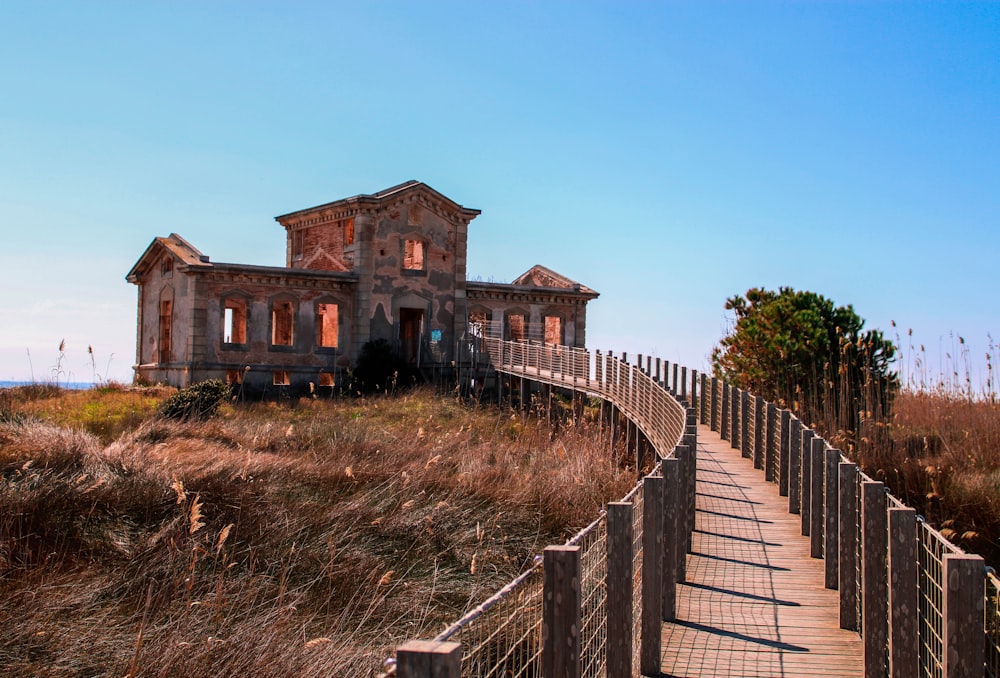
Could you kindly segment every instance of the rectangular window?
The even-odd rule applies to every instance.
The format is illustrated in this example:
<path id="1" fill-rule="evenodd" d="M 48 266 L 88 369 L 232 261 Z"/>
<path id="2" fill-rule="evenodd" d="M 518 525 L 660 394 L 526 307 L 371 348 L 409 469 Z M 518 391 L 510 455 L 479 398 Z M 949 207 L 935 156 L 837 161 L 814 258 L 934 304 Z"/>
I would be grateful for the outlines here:
<path id="1" fill-rule="evenodd" d="M 543 319 L 545 323 L 544 328 L 544 343 L 551 345 L 558 345 L 562 344 L 562 321 L 560 317 L 554 316 L 547 316 Z"/>
<path id="2" fill-rule="evenodd" d="M 161 262 L 161 276 L 165 277 L 169 277 L 172 275 L 173 261 L 172 257 L 166 256 Z"/>
<path id="3" fill-rule="evenodd" d="M 354 222 L 354 218 L 350 218 L 344 221 L 344 242 L 345 246 L 354 244 L 355 237 Z"/>
<path id="4" fill-rule="evenodd" d="M 324 348 L 337 348 L 339 335 L 339 308 L 337 304 L 320 303 L 317 308 L 318 346 Z"/>
<path id="5" fill-rule="evenodd" d="M 474 311 L 469 313 L 469 330 L 471 335 L 477 337 L 481 338 L 486 336 L 488 321 L 487 311 Z"/>
<path id="6" fill-rule="evenodd" d="M 272 339 L 271 344 L 275 346 L 293 346 L 294 307 L 292 303 L 287 301 L 275 301 L 272 306 Z"/>
<path id="7" fill-rule="evenodd" d="M 508 339 L 514 341 L 524 341 L 526 337 L 525 326 L 525 316 L 521 315 L 510 315 L 507 317 L 508 335 Z"/>
<path id="8" fill-rule="evenodd" d="M 160 300 L 159 319 L 158 363 L 166 363 L 170 362 L 171 335 L 171 308 L 172 304 L 171 300 Z"/>
<path id="9" fill-rule="evenodd" d="M 224 303 L 223 334 L 223 342 L 231 344 L 246 344 L 246 339 L 247 323 L 246 302 L 242 300 L 234 299 L 227 299 Z"/>
<path id="10" fill-rule="evenodd" d="M 298 259 L 302 257 L 304 252 L 304 230 L 294 230 L 291 235 L 292 255 L 292 259 Z"/>
<path id="11" fill-rule="evenodd" d="M 237 385 L 242 384 L 243 378 L 243 370 L 227 370 L 226 379 L 227 384 L 233 385 Z"/>
<path id="12" fill-rule="evenodd" d="M 319 387 L 333 387 L 335 383 L 334 380 L 334 374 L 331 372 L 319 372 Z"/>
<path id="13" fill-rule="evenodd" d="M 424 270 L 425 260 L 424 254 L 425 246 L 424 242 L 417 240 L 405 240 L 404 245 L 403 270 L 416 270 L 420 271 Z"/>
<path id="14" fill-rule="evenodd" d="M 284 386 L 290 385 L 289 375 L 288 371 L 281 370 L 273 371 L 273 385 L 277 385 Z"/>

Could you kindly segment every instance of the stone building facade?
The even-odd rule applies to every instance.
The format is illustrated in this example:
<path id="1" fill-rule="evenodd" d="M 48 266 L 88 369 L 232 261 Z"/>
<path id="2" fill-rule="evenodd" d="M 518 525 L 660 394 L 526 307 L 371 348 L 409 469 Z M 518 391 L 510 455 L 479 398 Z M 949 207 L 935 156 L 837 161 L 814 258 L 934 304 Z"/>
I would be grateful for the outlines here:
<path id="1" fill-rule="evenodd" d="M 510 284 L 468 281 L 466 258 L 469 225 L 481 212 L 460 205 L 421 182 L 410 181 L 377 193 L 358 195 L 276 217 L 286 233 L 285 267 L 274 267 L 214 262 L 177 234 L 155 238 L 126 276 L 138 289 L 136 379 L 179 386 L 215 377 L 264 389 L 273 386 L 334 386 L 343 371 L 355 365 L 362 347 L 370 341 L 384 338 L 407 363 L 429 369 L 451 366 L 462 359 L 462 343 L 484 333 L 502 333 L 506 338 L 584 347 L 587 303 L 599 294 L 542 266 L 535 266 Z"/>

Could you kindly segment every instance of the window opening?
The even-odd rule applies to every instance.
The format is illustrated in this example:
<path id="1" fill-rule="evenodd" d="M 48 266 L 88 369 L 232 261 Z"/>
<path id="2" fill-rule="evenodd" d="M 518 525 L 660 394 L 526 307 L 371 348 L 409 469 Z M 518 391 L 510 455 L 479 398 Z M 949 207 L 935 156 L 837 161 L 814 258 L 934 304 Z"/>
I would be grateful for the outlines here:
<path id="1" fill-rule="evenodd" d="M 318 340 L 318 346 L 325 348 L 337 348 L 339 335 L 339 309 L 337 304 L 327 303 L 320 303 L 317 308 L 317 324 L 319 333 Z"/>
<path id="2" fill-rule="evenodd" d="M 292 233 L 292 258 L 297 259 L 302 257 L 304 252 L 304 230 L 294 230 Z"/>
<path id="3" fill-rule="evenodd" d="M 470 334 L 475 337 L 482 338 L 486 337 L 488 322 L 487 311 L 472 311 L 469 315 Z"/>
<path id="4" fill-rule="evenodd" d="M 285 386 L 290 385 L 289 375 L 288 371 L 281 370 L 277 370 L 273 372 L 273 385 Z"/>
<path id="5" fill-rule="evenodd" d="M 354 244 L 355 237 L 354 222 L 354 218 L 348 218 L 344 224 L 344 242 L 345 246 Z"/>
<path id="6" fill-rule="evenodd" d="M 294 318 L 293 303 L 286 301 L 275 301 L 272 306 L 272 345 L 279 346 L 289 346 L 293 345 L 293 330 Z"/>
<path id="7" fill-rule="evenodd" d="M 234 344 L 246 344 L 246 339 L 247 323 L 246 302 L 241 300 L 233 299 L 227 299 L 224 303 L 223 334 L 223 342 Z"/>
<path id="8" fill-rule="evenodd" d="M 418 240 L 411 240 L 407 239 L 404 244 L 404 257 L 403 268 L 406 270 L 424 270 L 424 266 L 425 242 Z"/>
<path id="9" fill-rule="evenodd" d="M 242 384 L 243 380 L 243 370 L 231 370 L 227 370 L 226 376 L 226 380 L 227 384 L 233 385 L 237 385 Z"/>
<path id="10" fill-rule="evenodd" d="M 173 259 L 167 255 L 161 262 L 161 275 L 167 277 L 171 276 L 173 265 Z"/>
<path id="11" fill-rule="evenodd" d="M 544 319 L 545 323 L 544 328 L 544 343 L 551 345 L 557 345 L 562 344 L 562 319 L 557 316 L 546 316 Z"/>
<path id="12" fill-rule="evenodd" d="M 333 372 L 319 372 L 319 387 L 332 387 L 335 385 L 334 376 Z"/>
<path id="13" fill-rule="evenodd" d="M 158 363 L 168 363 L 170 359 L 171 338 L 172 300 L 160 300 L 159 319 Z"/>
<path id="14" fill-rule="evenodd" d="M 508 339 L 514 341 L 524 341 L 526 337 L 525 328 L 525 315 L 514 314 L 507 317 L 508 335 Z"/>

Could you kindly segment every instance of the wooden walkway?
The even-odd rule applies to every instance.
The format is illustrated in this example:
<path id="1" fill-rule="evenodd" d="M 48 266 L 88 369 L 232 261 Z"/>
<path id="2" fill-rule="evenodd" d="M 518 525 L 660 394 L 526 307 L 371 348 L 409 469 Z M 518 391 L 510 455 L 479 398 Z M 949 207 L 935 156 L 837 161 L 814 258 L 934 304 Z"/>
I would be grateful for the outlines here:
<path id="1" fill-rule="evenodd" d="M 664 624 L 662 670 L 664 676 L 814 677 L 863 675 L 862 641 L 857 633 L 839 629 L 839 599 L 836 591 L 824 589 L 823 561 L 810 558 L 808 537 L 801 537 L 800 516 L 788 514 L 788 497 L 780 497 L 776 485 L 764 481 L 762 472 L 707 427 L 699 425 L 698 438 L 696 523 L 692 551 L 687 560 L 687 582 L 677 586 L 677 622 Z"/>

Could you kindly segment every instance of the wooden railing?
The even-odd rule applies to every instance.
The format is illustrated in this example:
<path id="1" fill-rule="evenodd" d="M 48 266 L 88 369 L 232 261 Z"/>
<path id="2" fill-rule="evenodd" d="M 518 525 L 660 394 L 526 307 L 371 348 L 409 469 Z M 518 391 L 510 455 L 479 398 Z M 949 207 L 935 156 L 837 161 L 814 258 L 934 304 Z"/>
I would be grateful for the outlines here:
<path id="1" fill-rule="evenodd" d="M 979 556 L 962 552 L 791 412 L 717 379 L 663 361 L 638 358 L 636 366 L 609 354 L 559 346 L 480 339 L 496 372 L 593 395 L 610 402 L 641 430 L 658 453 L 658 465 L 620 502 L 609 504 L 606 513 L 565 545 L 547 548 L 532 568 L 431 641 L 416 641 L 400 646 L 394 672 L 401 676 L 550 676 L 659 675 L 660 623 L 672 620 L 677 581 L 682 581 L 694 523 L 696 421 L 706 425 L 749 459 L 788 501 L 788 512 L 800 515 L 802 536 L 809 536 L 811 556 L 824 559 L 824 586 L 840 591 L 840 626 L 863 635 L 865 676 L 1000 676 L 1000 581 Z"/>
<path id="2" fill-rule="evenodd" d="M 782 410 L 732 385 L 701 375 L 699 418 L 763 471 L 765 481 L 776 483 L 780 496 L 788 498 L 788 512 L 801 515 L 801 534 L 809 537 L 811 556 L 825 559 L 825 588 L 839 590 L 841 628 L 859 631 L 864 641 L 865 676 L 985 676 L 1000 678 L 1000 581 L 979 555 L 965 553 L 872 478 L 788 410 Z"/>

